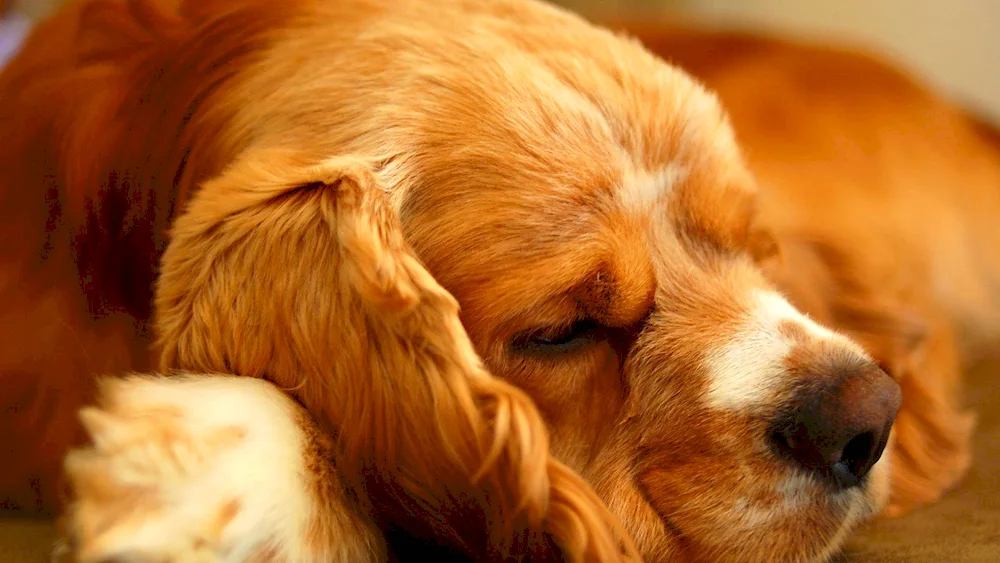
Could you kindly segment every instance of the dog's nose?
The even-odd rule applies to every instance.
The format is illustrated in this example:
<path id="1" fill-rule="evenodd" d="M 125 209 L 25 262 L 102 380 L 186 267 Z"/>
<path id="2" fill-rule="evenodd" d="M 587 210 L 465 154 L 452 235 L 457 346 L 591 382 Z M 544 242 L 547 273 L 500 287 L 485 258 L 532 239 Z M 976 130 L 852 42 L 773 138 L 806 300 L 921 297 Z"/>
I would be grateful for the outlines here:
<path id="1" fill-rule="evenodd" d="M 870 365 L 847 377 L 825 391 L 814 396 L 801 408 L 773 435 L 778 446 L 800 465 L 823 477 L 839 488 L 849 488 L 858 485 L 882 454 L 889 436 L 891 427 L 901 403 L 901 391 L 896 382 L 876 366 Z"/>

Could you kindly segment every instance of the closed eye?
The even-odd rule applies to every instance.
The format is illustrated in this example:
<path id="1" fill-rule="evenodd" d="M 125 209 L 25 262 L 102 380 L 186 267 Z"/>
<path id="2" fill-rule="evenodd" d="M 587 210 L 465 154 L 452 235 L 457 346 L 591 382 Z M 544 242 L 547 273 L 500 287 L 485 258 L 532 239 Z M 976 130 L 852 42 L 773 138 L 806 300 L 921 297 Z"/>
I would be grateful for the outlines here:
<path id="1" fill-rule="evenodd" d="M 543 328 L 522 332 L 515 337 L 511 344 L 513 351 L 525 355 L 538 355 L 547 356 L 568 354 L 582 350 L 597 341 L 602 327 L 595 321 L 587 319 L 574 322 L 568 326 Z"/>

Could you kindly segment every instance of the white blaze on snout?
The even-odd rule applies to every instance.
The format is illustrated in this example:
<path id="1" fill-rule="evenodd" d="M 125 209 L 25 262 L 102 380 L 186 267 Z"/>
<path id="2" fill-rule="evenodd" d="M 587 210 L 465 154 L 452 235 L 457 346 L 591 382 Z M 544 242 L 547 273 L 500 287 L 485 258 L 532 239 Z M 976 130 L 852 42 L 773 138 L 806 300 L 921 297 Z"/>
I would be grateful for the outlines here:
<path id="1" fill-rule="evenodd" d="M 755 290 L 750 297 L 751 305 L 740 328 L 728 335 L 725 343 L 707 353 L 706 364 L 709 380 L 709 405 L 716 409 L 737 410 L 770 402 L 788 386 L 785 361 L 797 342 L 780 327 L 785 323 L 793 323 L 801 327 L 809 339 L 835 341 L 837 345 L 849 347 L 860 355 L 865 355 L 860 347 L 848 339 L 816 323 L 797 310 L 783 297 L 775 292 Z"/>

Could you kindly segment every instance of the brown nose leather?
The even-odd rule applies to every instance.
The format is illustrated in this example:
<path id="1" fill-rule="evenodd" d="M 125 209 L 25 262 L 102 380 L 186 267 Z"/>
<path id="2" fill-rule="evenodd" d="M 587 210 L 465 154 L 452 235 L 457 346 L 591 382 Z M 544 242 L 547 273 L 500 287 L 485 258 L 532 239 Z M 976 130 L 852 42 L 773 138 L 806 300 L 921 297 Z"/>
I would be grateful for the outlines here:
<path id="1" fill-rule="evenodd" d="M 901 391 L 897 383 L 873 364 L 869 364 L 851 373 L 829 388 L 806 399 L 803 404 L 773 436 L 778 447 L 804 468 L 812 471 L 839 488 L 848 488 L 858 485 L 882 454 L 902 399 Z"/>

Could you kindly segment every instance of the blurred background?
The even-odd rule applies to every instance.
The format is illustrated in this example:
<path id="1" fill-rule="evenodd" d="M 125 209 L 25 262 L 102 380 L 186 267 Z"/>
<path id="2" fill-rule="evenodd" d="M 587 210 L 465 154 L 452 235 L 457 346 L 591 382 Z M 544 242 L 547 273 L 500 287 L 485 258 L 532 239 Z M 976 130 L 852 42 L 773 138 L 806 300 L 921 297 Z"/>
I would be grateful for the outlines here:
<path id="1" fill-rule="evenodd" d="M 954 97 L 1000 122 L 1000 0 L 554 0 L 559 4 L 581 12 L 593 19 L 608 18 L 671 17 L 708 25 L 724 25 L 763 30 L 812 39 L 845 41 L 875 49 L 909 68 Z M 41 16 L 59 4 L 62 0 L 0 0 L 6 6 L 9 21 L 31 20 Z"/>
<path id="2" fill-rule="evenodd" d="M 602 17 L 669 17 L 703 25 L 726 26 L 765 31 L 813 40 L 846 42 L 875 50 L 902 64 L 958 100 L 1000 121 L 1000 0 L 556 0 L 557 3 L 598 19 Z"/>

